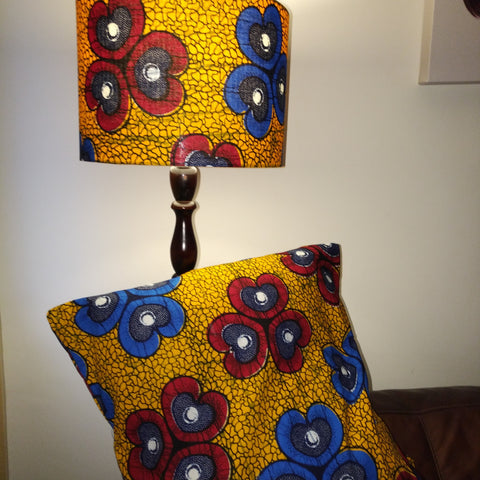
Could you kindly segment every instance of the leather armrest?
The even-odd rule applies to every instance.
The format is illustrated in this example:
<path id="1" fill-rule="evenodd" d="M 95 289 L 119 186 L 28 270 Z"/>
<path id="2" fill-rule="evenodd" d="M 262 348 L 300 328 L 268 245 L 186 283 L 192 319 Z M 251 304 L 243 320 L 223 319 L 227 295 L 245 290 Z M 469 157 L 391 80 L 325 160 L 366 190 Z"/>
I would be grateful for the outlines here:
<path id="1" fill-rule="evenodd" d="M 370 396 L 373 407 L 386 423 L 402 452 L 413 459 L 418 472 L 427 480 L 463 480 L 477 478 L 480 474 L 480 387 L 438 387 L 434 388 L 385 390 L 371 392 Z"/>

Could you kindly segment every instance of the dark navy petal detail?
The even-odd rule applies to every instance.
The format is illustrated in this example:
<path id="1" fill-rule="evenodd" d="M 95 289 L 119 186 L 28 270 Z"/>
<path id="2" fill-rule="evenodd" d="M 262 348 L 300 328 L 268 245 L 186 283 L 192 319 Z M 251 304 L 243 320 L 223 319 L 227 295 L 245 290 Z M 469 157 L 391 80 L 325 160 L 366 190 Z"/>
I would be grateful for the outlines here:
<path id="1" fill-rule="evenodd" d="M 281 258 L 284 265 L 292 271 L 303 276 L 308 276 L 317 272 L 318 261 L 319 259 L 319 254 L 316 249 L 309 247 L 303 247 L 286 252 L 285 256 Z"/>
<path id="2" fill-rule="evenodd" d="M 265 284 L 259 287 L 246 287 L 242 289 L 240 296 L 245 305 L 251 309 L 258 312 L 265 312 L 273 308 L 277 303 L 279 296 L 278 292 L 274 285 L 270 284 Z"/>
<path id="3" fill-rule="evenodd" d="M 195 151 L 190 155 L 185 163 L 188 166 L 207 167 L 205 166 L 224 167 L 228 167 L 232 166 L 231 162 L 227 158 L 219 157 L 213 157 L 205 152 L 201 151 Z"/>
<path id="4" fill-rule="evenodd" d="M 91 91 L 93 96 L 98 103 L 105 114 L 109 116 L 112 116 L 118 113 L 122 104 L 121 82 L 116 71 L 102 70 L 94 75 L 91 84 Z"/>
<path id="5" fill-rule="evenodd" d="M 236 361 L 243 364 L 251 362 L 257 356 L 259 349 L 259 341 L 257 332 L 252 328 L 243 324 L 232 324 L 226 326 L 222 332 L 222 336 L 225 343 L 230 346 L 231 351 Z"/>
<path id="6" fill-rule="evenodd" d="M 194 379 L 190 377 L 177 377 L 169 382 L 163 390 L 161 398 L 162 406 L 166 421 L 172 433 L 176 439 L 183 442 L 192 443 L 208 442 L 222 431 L 228 416 L 228 402 L 222 394 L 214 391 L 210 391 L 203 393 L 200 384 Z"/>
<path id="7" fill-rule="evenodd" d="M 343 430 L 341 422 L 333 411 L 324 405 L 315 404 L 308 410 L 306 420 L 298 410 L 290 410 L 281 417 L 276 430 L 278 444 L 287 457 L 301 464 L 313 466 L 322 466 L 329 462 L 339 449 L 343 438 Z"/>
<path id="8" fill-rule="evenodd" d="M 317 477 L 305 468 L 295 463 L 287 461 L 277 461 L 263 470 L 257 480 L 316 480 Z"/>
<path id="9" fill-rule="evenodd" d="M 284 122 L 286 103 L 287 81 L 287 58 L 285 54 L 282 54 L 276 66 L 274 71 L 272 84 L 273 88 L 273 97 L 274 105 L 278 120 L 282 125 Z"/>
<path id="10" fill-rule="evenodd" d="M 277 61 L 280 53 L 282 40 L 282 28 L 280 15 L 277 8 L 273 5 L 267 7 L 263 16 L 256 7 L 250 7 L 244 10 L 240 15 L 237 24 L 237 39 L 240 47 L 244 54 L 254 63 L 268 70 L 272 69 Z"/>
<path id="11" fill-rule="evenodd" d="M 331 270 L 327 268 L 323 265 L 320 269 L 321 277 L 324 283 L 325 287 L 328 291 L 329 293 L 334 294 L 336 291 L 336 286 L 334 282 L 333 278 L 331 274 Z"/>
<path id="12" fill-rule="evenodd" d="M 215 470 L 216 470 L 214 461 L 208 455 L 191 455 L 182 459 L 176 469 L 173 479 L 178 480 L 192 479 L 199 480 L 215 480 Z"/>
<path id="13" fill-rule="evenodd" d="M 335 260 L 334 264 L 335 263 L 340 259 L 340 245 L 338 244 L 333 243 L 331 244 L 322 244 L 318 245 L 318 247 L 322 253 L 331 259 Z"/>
<path id="14" fill-rule="evenodd" d="M 286 310 L 277 315 L 270 324 L 268 328 L 268 335 L 272 356 L 279 370 L 286 373 L 292 373 L 301 369 L 303 364 L 303 356 L 302 349 L 308 345 L 311 337 L 311 328 L 306 318 L 299 312 L 291 310 Z"/>
<path id="15" fill-rule="evenodd" d="M 131 12 L 125 7 L 120 6 L 113 11 L 108 17 L 103 16 L 98 19 L 96 26 L 96 33 L 98 41 L 102 47 L 108 50 L 117 50 L 123 47 L 129 36 L 132 26 L 132 21 Z"/>
<path id="16" fill-rule="evenodd" d="M 75 321 L 79 328 L 88 333 L 95 336 L 100 336 L 105 334 L 111 330 L 116 324 L 121 316 L 126 304 L 127 298 L 126 293 L 121 291 L 77 300 L 75 303 L 82 306 L 75 316 Z"/>
<path id="17" fill-rule="evenodd" d="M 336 456 L 336 457 L 327 467 L 323 475 L 322 479 L 327 480 L 377 480 L 377 470 L 374 462 L 368 453 L 360 450 L 347 450 Z"/>
<path id="18" fill-rule="evenodd" d="M 356 357 L 345 355 L 333 346 L 329 346 L 324 349 L 323 354 L 327 362 L 333 370 L 332 379 L 333 384 L 338 393 L 349 403 L 353 403 L 357 401 L 364 387 L 364 371 L 363 364 Z"/>
<path id="19" fill-rule="evenodd" d="M 269 131 L 272 116 L 273 96 L 270 79 L 268 75 L 258 67 L 253 65 L 241 65 L 232 72 L 227 79 L 225 86 L 225 99 L 230 108 L 236 113 L 241 114 L 245 113 L 245 126 L 249 133 L 256 138 L 263 138 Z"/>
<path id="20" fill-rule="evenodd" d="M 318 286 L 321 294 L 327 302 L 333 305 L 338 305 L 340 301 L 340 280 L 338 272 L 328 260 L 320 260 L 318 263 Z"/>
<path id="21" fill-rule="evenodd" d="M 363 378 L 363 382 L 365 390 L 369 393 L 369 384 L 368 375 L 363 363 L 363 360 L 359 351 L 353 332 L 350 330 L 347 334 L 342 344 L 342 347 L 345 353 L 357 359 L 361 363 L 363 372 L 364 373 Z"/>
<path id="22" fill-rule="evenodd" d="M 283 359 L 288 360 L 294 356 L 297 346 L 298 341 L 302 335 L 302 330 L 299 324 L 293 320 L 286 320 L 279 324 L 275 330 L 275 342 L 278 349 L 279 353 Z"/>
<path id="23" fill-rule="evenodd" d="M 290 256 L 292 261 L 298 266 L 304 267 L 308 267 L 312 265 L 316 259 L 316 255 L 308 248 L 302 248 L 288 252 Z"/>
<path id="24" fill-rule="evenodd" d="M 210 405 L 200 403 L 195 401 L 191 394 L 187 393 L 181 393 L 175 397 L 172 403 L 172 413 L 175 423 L 183 432 L 192 433 L 197 433 L 207 429 L 213 422 L 215 417 L 215 413 L 213 409 Z"/>
<path id="25" fill-rule="evenodd" d="M 140 456 L 142 465 L 149 470 L 154 470 L 156 467 L 162 455 L 164 448 L 164 444 L 162 434 L 158 426 L 153 422 L 151 423 L 144 423 L 139 426 L 137 433 L 140 439 L 142 448 L 141 454 Z"/>
<path id="26" fill-rule="evenodd" d="M 160 336 L 167 337 L 173 337 L 179 332 L 183 325 L 184 321 L 184 313 L 182 307 L 175 301 L 167 297 L 159 296 L 152 296 L 130 302 L 124 312 L 120 321 L 119 328 L 119 338 L 122 345 L 128 353 L 137 357 L 147 357 L 153 354 L 158 348 L 160 344 Z"/>
<path id="27" fill-rule="evenodd" d="M 188 480 L 192 479 L 199 480 L 229 480 L 231 477 L 231 467 L 229 458 L 223 449 L 217 445 L 213 444 L 197 444 L 178 451 L 171 460 L 165 474 L 162 478 L 167 478 L 173 480 Z"/>
<path id="28" fill-rule="evenodd" d="M 212 347 L 219 352 L 225 352 L 224 363 L 228 372 L 237 378 L 247 378 L 256 373 L 263 367 L 266 361 L 268 352 L 268 342 L 263 328 L 259 323 L 244 316 L 236 314 L 224 314 L 213 321 L 210 325 L 207 336 Z"/>

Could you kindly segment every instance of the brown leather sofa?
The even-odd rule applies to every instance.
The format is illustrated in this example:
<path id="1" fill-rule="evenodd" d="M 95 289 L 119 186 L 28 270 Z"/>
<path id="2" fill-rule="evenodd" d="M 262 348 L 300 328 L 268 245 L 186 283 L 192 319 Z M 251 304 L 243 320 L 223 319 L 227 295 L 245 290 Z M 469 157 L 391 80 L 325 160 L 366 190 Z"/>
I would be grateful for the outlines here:
<path id="1" fill-rule="evenodd" d="M 386 423 L 400 448 L 405 455 L 413 459 L 417 470 L 424 480 L 469 480 L 480 479 L 480 387 L 436 387 L 438 388 L 406 389 L 374 391 L 370 394 L 373 407 Z"/>

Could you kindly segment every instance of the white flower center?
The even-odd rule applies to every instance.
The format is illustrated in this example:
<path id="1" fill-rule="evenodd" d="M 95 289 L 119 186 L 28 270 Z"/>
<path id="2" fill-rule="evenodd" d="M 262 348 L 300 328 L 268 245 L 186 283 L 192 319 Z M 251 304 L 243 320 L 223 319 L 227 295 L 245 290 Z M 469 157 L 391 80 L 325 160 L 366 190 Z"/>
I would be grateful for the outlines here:
<path id="1" fill-rule="evenodd" d="M 120 29 L 117 23 L 112 22 L 107 25 L 107 34 L 110 40 L 114 41 L 118 40 L 118 39 L 120 35 Z"/>
<path id="2" fill-rule="evenodd" d="M 308 446 L 312 448 L 314 448 L 319 445 L 320 441 L 320 438 L 317 432 L 313 430 L 308 430 L 305 435 L 305 441 Z"/>
<path id="3" fill-rule="evenodd" d="M 140 317 L 140 323 L 145 326 L 149 327 L 155 324 L 155 317 L 152 312 L 148 311 L 145 311 Z"/>
<path id="4" fill-rule="evenodd" d="M 142 72 L 145 79 L 150 82 L 154 82 L 158 80 L 161 75 L 161 71 L 157 64 L 151 63 L 147 63 L 143 68 Z"/>
<path id="5" fill-rule="evenodd" d="M 263 102 L 263 93 L 261 89 L 257 88 L 253 91 L 252 95 L 252 99 L 256 106 L 257 105 L 261 105 Z"/>
<path id="6" fill-rule="evenodd" d="M 110 304 L 110 300 L 108 296 L 100 296 L 95 299 L 95 306 L 99 308 L 103 308 L 109 305 Z"/>
<path id="7" fill-rule="evenodd" d="M 202 473 L 200 466 L 196 464 L 191 464 L 186 468 L 185 473 L 185 479 L 188 480 L 197 480 L 202 477 L 201 476 L 201 471 Z"/>
<path id="8" fill-rule="evenodd" d="M 257 292 L 255 295 L 255 300 L 258 304 L 262 305 L 266 304 L 268 300 L 268 296 L 263 292 Z"/>
<path id="9" fill-rule="evenodd" d="M 243 350 L 247 349 L 252 343 L 252 338 L 248 335 L 243 334 L 238 337 L 237 342 L 238 347 L 242 349 Z"/>
<path id="10" fill-rule="evenodd" d="M 271 45 L 271 40 L 268 34 L 264 33 L 261 36 L 261 44 L 262 48 L 264 51 L 268 51 L 270 49 Z"/>
<path id="11" fill-rule="evenodd" d="M 159 444 L 157 439 L 156 438 L 152 438 L 148 440 L 147 444 L 147 448 L 149 452 L 155 453 L 157 452 L 159 448 Z"/>
<path id="12" fill-rule="evenodd" d="M 108 100 L 109 99 L 112 97 L 114 89 L 113 90 L 113 86 L 111 82 L 104 82 L 102 85 L 101 90 L 101 94 L 103 98 Z"/>
<path id="13" fill-rule="evenodd" d="M 283 332 L 282 336 L 285 343 L 292 343 L 294 340 L 294 336 L 292 331 L 287 329 Z"/>
<path id="14" fill-rule="evenodd" d="M 193 407 L 187 407 L 183 413 L 183 418 L 186 423 L 191 424 L 192 424 L 198 421 L 199 417 L 199 412 L 197 408 Z"/>

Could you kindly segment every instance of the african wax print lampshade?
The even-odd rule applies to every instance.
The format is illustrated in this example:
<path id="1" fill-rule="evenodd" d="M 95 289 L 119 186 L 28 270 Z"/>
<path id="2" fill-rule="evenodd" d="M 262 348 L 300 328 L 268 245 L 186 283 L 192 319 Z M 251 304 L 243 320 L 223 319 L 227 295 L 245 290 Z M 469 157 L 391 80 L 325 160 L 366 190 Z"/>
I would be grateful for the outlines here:
<path id="1" fill-rule="evenodd" d="M 270 0 L 77 0 L 78 57 L 79 61 L 79 102 L 81 159 L 90 161 L 127 164 L 251 167 L 277 167 L 283 165 L 283 159 L 287 85 L 288 11 L 277 2 Z"/>

